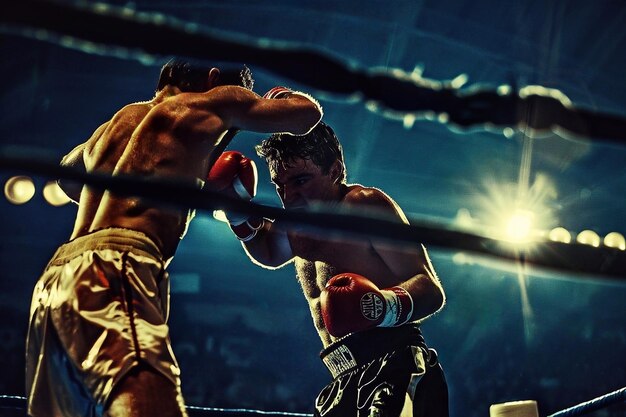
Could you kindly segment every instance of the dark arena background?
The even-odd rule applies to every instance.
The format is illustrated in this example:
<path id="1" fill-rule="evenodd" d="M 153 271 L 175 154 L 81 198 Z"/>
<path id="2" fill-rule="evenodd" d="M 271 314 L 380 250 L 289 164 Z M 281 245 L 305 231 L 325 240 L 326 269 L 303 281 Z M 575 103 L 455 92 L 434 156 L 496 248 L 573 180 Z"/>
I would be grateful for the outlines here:
<path id="1" fill-rule="evenodd" d="M 77 206 L 65 203 L 48 181 L 71 173 L 56 169 L 56 162 L 124 104 L 151 99 L 161 64 L 176 56 L 219 66 L 244 63 L 251 67 L 259 94 L 278 84 L 308 92 L 323 104 L 325 121 L 334 128 L 344 147 L 349 181 L 382 188 L 405 210 L 414 227 L 395 229 L 383 223 L 370 226 L 358 217 L 333 217 L 333 213 L 304 213 L 295 220 L 326 227 L 426 244 L 447 296 L 447 307 L 423 324 L 424 336 L 438 352 L 449 383 L 451 416 L 488 417 L 491 404 L 522 400 L 536 400 L 541 417 L 613 393 L 606 405 L 589 408 L 587 416 L 625 417 L 626 355 L 626 7 L 622 1 L 372 0 L 278 0 L 112 1 L 108 3 L 17 0 L 4 4 L 0 24 L 0 176 L 4 189 L 0 210 L 0 415 L 24 416 L 24 346 L 32 288 L 53 252 L 70 235 Z M 322 347 L 291 265 L 272 272 L 252 264 L 211 203 L 175 189 L 161 188 L 162 199 L 186 201 L 200 209 L 170 268 L 172 287 L 170 326 L 174 351 L 181 365 L 183 394 L 193 413 L 258 414 L 262 411 L 310 415 L 315 395 L 330 379 L 318 356 Z M 255 202 L 274 215 L 279 203 L 263 161 L 256 159 L 261 182 Z M 229 146 L 251 156 L 262 135 L 241 132 Z"/>

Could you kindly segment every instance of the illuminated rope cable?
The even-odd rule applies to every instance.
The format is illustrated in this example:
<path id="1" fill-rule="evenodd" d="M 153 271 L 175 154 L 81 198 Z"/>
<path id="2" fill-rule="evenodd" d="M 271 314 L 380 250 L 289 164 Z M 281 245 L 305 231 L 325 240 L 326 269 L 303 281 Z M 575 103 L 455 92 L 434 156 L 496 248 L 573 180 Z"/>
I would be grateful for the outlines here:
<path id="1" fill-rule="evenodd" d="M 195 411 L 208 412 L 207 416 L 213 415 L 217 416 L 230 415 L 245 417 L 258 415 L 267 416 L 276 416 L 299 417 L 311 417 L 314 415 L 312 414 L 288 412 L 274 411 L 267 411 L 248 409 L 230 409 L 209 407 L 191 406 L 186 406 L 187 411 Z"/>
<path id="2" fill-rule="evenodd" d="M 294 46 L 287 47 L 282 43 L 264 45 L 227 40 L 211 34 L 194 25 L 156 14 L 138 13 L 121 8 L 83 3 L 71 4 L 37 0 L 24 0 L 6 5 L 0 17 L 0 29 L 51 41 L 86 51 L 94 45 L 68 42 L 66 36 L 100 45 L 116 45 L 141 52 L 129 52 L 128 57 L 141 58 L 142 54 L 175 55 L 224 61 L 247 62 L 324 91 L 343 94 L 360 94 L 394 111 L 445 113 L 451 123 L 464 127 L 488 124 L 501 127 L 525 127 L 538 131 L 565 130 L 573 135 L 626 143 L 626 120 L 617 116 L 574 108 L 557 98 L 537 93 L 523 96 L 484 90 L 462 92 L 443 83 L 429 82 L 414 75 L 359 70 L 320 53 Z M 513 252 L 501 250 L 497 241 L 483 237 L 428 225 L 410 226 L 355 215 L 319 212 L 309 213 L 294 212 L 230 199 L 218 193 L 197 190 L 191 186 L 170 181 L 86 174 L 62 168 L 48 160 L 25 157 L 15 150 L 2 149 L 0 153 L 0 167 L 71 180 L 78 180 L 97 187 L 108 188 L 116 192 L 141 196 L 165 203 L 205 209 L 223 208 L 316 226 L 406 241 L 418 241 L 436 246 L 453 247 L 515 260 Z M 573 271 L 594 273 L 607 277 L 624 277 L 626 258 L 622 252 L 611 248 L 592 248 L 582 245 L 545 242 L 544 246 L 554 252 L 551 257 L 541 258 L 528 253 L 525 260 L 538 265 Z M 617 391 L 554 414 L 548 417 L 576 416 L 626 399 L 626 387 Z M 305 416 L 310 414 L 271 412 L 242 409 L 222 409 L 189 406 L 189 410 L 213 412 L 217 414 Z M 25 409 L 25 397 L 0 395 L 0 408 Z M 115 27 L 116 31 L 100 31 L 100 27 Z M 561 254 L 567 254 L 567 262 L 562 262 Z M 39 28 L 49 32 L 43 35 Z"/>
<path id="3" fill-rule="evenodd" d="M 605 408 L 611 405 L 626 402 L 626 387 L 625 387 L 591 400 L 557 412 L 546 417 L 576 417 Z M 227 415 L 235 417 L 264 416 L 308 417 L 312 417 L 312 414 L 272 411 L 267 411 L 247 409 L 231 409 L 210 407 L 190 406 L 185 406 L 188 411 L 202 412 L 205 416 L 220 416 Z M 7 395 L 0 395 L 0 409 L 9 409 L 26 410 L 26 397 Z"/>
<path id="4" fill-rule="evenodd" d="M 9 409 L 26 410 L 26 398 L 24 397 L 12 395 L 0 395 L 0 409 Z"/>
<path id="5" fill-rule="evenodd" d="M 531 134 L 555 132 L 560 135 L 612 141 L 626 145 L 626 118 L 575 107 L 559 92 L 536 86 L 527 86 L 518 91 L 504 92 L 493 89 L 466 88 L 462 91 L 447 82 L 426 79 L 415 73 L 406 73 L 400 70 L 371 70 L 359 68 L 332 56 L 298 44 L 273 41 L 226 37 L 194 23 L 189 23 L 158 13 L 138 12 L 129 8 L 116 7 L 102 3 L 35 0 L 21 0 L 8 3 L 0 15 L 0 30 L 51 42 L 90 53 L 106 54 L 144 61 L 154 60 L 155 56 L 174 55 L 214 61 L 241 62 L 265 68 L 274 73 L 326 92 L 362 97 L 376 109 L 422 116 L 429 114 L 443 114 L 450 124 L 464 128 L 472 126 L 508 127 L 519 128 Z M 116 28 L 104 31 L 100 28 Z"/>
<path id="6" fill-rule="evenodd" d="M 268 411 L 240 408 L 232 409 L 212 407 L 190 406 L 188 405 L 184 407 L 195 415 L 201 413 L 202 416 L 207 417 L 215 416 L 216 417 L 222 417 L 226 416 L 233 417 L 273 416 L 296 417 L 312 417 L 312 414 L 290 412 L 274 411 Z M 21 396 L 7 395 L 0 395 L 0 410 L 5 409 L 26 410 L 26 398 Z"/>
<path id="7" fill-rule="evenodd" d="M 25 147 L 5 146 L 0 148 L 0 169 L 25 172 L 65 180 L 81 182 L 102 189 L 108 189 L 119 194 L 137 196 L 168 205 L 185 208 L 193 208 L 212 211 L 218 209 L 280 220 L 287 223 L 307 225 L 319 229 L 340 231 L 365 236 L 384 238 L 400 242 L 409 242 L 473 252 L 502 258 L 514 261 L 518 259 L 519 250 L 495 239 L 449 228 L 443 225 L 416 221 L 409 225 L 374 217 L 369 217 L 353 210 L 330 211 L 322 209 L 310 209 L 306 211 L 290 210 L 257 204 L 234 198 L 207 189 L 201 190 L 190 184 L 164 178 L 159 179 L 120 175 L 112 176 L 100 173 L 87 173 L 59 166 L 57 161 L 44 151 Z M 626 279 L 626 251 L 608 247 L 594 247 L 577 243 L 543 241 L 534 243 L 534 250 L 523 253 L 526 264 L 532 265 L 611 279 Z"/>
<path id="8" fill-rule="evenodd" d="M 548 416 L 549 417 L 574 417 L 589 413 L 589 412 L 598 410 L 606 407 L 610 405 L 626 402 L 626 387 L 617 390 L 583 403 L 571 407 L 557 412 Z"/>

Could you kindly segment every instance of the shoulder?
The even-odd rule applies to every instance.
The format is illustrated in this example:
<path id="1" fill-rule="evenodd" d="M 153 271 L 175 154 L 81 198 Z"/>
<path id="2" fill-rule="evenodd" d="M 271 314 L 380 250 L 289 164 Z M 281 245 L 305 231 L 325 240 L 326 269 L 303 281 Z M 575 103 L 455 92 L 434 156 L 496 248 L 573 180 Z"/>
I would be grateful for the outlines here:
<path id="1" fill-rule="evenodd" d="M 136 102 L 128 104 L 121 108 L 115 115 L 123 115 L 141 113 L 146 113 L 156 104 L 152 101 L 144 101 L 142 102 Z"/>
<path id="2" fill-rule="evenodd" d="M 373 187 L 368 187 L 357 184 L 348 185 L 348 189 L 343 201 L 349 204 L 379 206 L 386 206 L 394 202 L 383 190 Z"/>
<path id="3" fill-rule="evenodd" d="M 106 124 L 114 126 L 120 123 L 126 124 L 127 123 L 132 123 L 142 119 L 154 106 L 154 104 L 150 102 L 139 102 L 126 105 L 117 111 Z"/>
<path id="4" fill-rule="evenodd" d="M 96 141 L 104 134 L 110 137 L 110 132 L 118 132 L 121 130 L 133 129 L 141 122 L 154 106 L 153 102 L 139 102 L 135 103 L 127 104 L 115 112 L 111 118 L 99 126 L 93 133 L 89 141 Z"/>
<path id="5" fill-rule="evenodd" d="M 402 210 L 399 206 L 389 195 L 379 188 L 362 186 L 363 185 L 354 184 L 348 186 L 348 191 L 344 198 L 344 202 L 349 205 L 357 205 L 361 207 L 371 209 L 372 212 L 395 217 L 399 217 L 406 223 L 406 218 Z"/>

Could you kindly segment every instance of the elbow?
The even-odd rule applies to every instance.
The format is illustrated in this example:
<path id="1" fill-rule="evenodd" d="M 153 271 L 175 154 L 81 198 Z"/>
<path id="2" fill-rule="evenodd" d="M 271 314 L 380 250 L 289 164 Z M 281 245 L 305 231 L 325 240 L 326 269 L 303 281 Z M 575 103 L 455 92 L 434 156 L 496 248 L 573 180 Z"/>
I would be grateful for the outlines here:
<path id="1" fill-rule="evenodd" d="M 311 122 L 312 122 L 311 129 L 313 129 L 321 120 L 323 116 L 323 110 L 320 104 L 314 101 L 314 105 L 310 112 Z"/>
<path id="2" fill-rule="evenodd" d="M 429 315 L 437 312 L 441 310 L 444 306 L 446 302 L 446 298 L 445 293 L 440 283 L 437 281 L 430 280 L 429 290 L 428 305 L 430 309 Z"/>
<path id="3" fill-rule="evenodd" d="M 298 126 L 294 129 L 293 134 L 298 136 L 307 134 L 311 132 L 320 121 L 323 115 L 321 108 L 312 108 L 307 111 L 303 116 Z"/>
<path id="4" fill-rule="evenodd" d="M 252 257 L 250 257 L 251 261 L 256 265 L 265 269 L 270 270 L 277 270 L 289 263 L 289 261 L 280 263 L 280 262 L 275 261 L 268 259 L 264 260 L 260 260 Z"/>
<path id="5" fill-rule="evenodd" d="M 320 104 L 314 101 L 314 105 L 311 111 L 311 116 L 312 124 L 311 129 L 312 129 L 320 122 L 322 118 L 324 113 L 322 108 Z"/>
<path id="6" fill-rule="evenodd" d="M 431 314 L 433 314 L 441 310 L 445 305 L 446 301 L 446 297 L 442 287 L 436 284 L 433 290 L 432 304 L 432 308 L 433 310 Z"/>
<path id="7" fill-rule="evenodd" d="M 253 262 L 252 263 L 262 268 L 270 270 L 275 270 L 279 269 L 279 266 L 266 261 L 261 261 L 252 257 L 249 259 Z"/>
<path id="8" fill-rule="evenodd" d="M 271 270 L 275 270 L 279 269 L 285 265 L 287 261 L 277 259 L 268 254 L 262 254 L 257 252 L 251 251 L 242 241 L 242 245 L 248 257 L 251 261 L 254 264 L 265 269 Z"/>
<path id="9" fill-rule="evenodd" d="M 414 300 L 414 309 L 413 318 L 416 320 L 424 319 L 440 311 L 444 306 L 446 301 L 445 294 L 441 286 L 433 283 L 427 292 L 422 295 L 419 300 Z"/>
<path id="10" fill-rule="evenodd" d="M 300 101 L 299 117 L 299 121 L 291 133 L 294 135 L 304 135 L 309 133 L 321 121 L 324 112 L 320 104 L 312 97 L 303 93 L 298 93 L 291 96 L 295 99 Z"/>

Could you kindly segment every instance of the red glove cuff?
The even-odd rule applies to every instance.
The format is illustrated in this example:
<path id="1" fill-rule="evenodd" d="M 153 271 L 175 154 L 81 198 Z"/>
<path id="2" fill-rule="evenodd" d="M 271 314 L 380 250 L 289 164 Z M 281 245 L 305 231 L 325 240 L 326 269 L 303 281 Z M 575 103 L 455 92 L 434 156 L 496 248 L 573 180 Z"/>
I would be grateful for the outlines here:
<path id="1" fill-rule="evenodd" d="M 401 287 L 396 286 L 381 291 L 386 301 L 386 310 L 382 322 L 377 326 L 382 327 L 391 327 L 403 325 L 409 321 L 413 312 L 413 301 L 408 291 Z"/>
<path id="2" fill-rule="evenodd" d="M 233 232 L 240 241 L 245 242 L 249 241 L 255 237 L 260 229 L 264 226 L 265 222 L 264 218 L 253 217 L 248 219 L 242 223 L 237 225 L 230 224 L 230 227 Z"/>
<path id="3" fill-rule="evenodd" d="M 284 98 L 293 92 L 293 91 L 285 87 L 280 86 L 276 86 L 268 91 L 268 92 L 264 94 L 263 98 L 270 99 L 275 99 Z"/>

